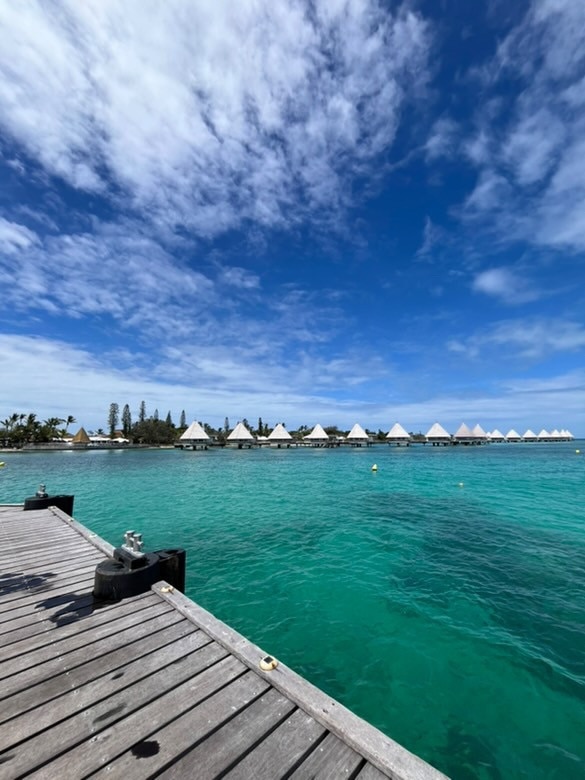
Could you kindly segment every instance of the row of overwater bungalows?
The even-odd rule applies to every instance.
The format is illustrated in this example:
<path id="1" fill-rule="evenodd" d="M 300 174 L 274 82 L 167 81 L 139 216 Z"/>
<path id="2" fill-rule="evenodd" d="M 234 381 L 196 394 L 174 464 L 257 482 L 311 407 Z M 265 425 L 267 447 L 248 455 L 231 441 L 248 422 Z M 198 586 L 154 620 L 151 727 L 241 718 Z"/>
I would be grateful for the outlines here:
<path id="1" fill-rule="evenodd" d="M 478 424 L 472 429 L 463 423 L 454 434 L 450 434 L 439 423 L 435 423 L 424 436 L 418 435 L 414 437 L 404 429 L 402 425 L 396 423 L 385 436 L 387 443 L 405 447 L 413 442 L 444 446 L 456 444 L 474 444 L 528 442 L 547 442 L 570 441 L 575 437 L 566 429 L 549 432 L 543 429 L 537 435 L 529 429 L 522 436 L 512 429 L 505 435 L 496 429 L 488 433 Z M 240 449 L 261 446 L 283 447 L 300 446 L 327 447 L 344 445 L 355 446 L 367 446 L 373 442 L 372 438 L 357 422 L 346 437 L 330 436 L 318 423 L 311 432 L 299 440 L 295 440 L 280 422 L 268 436 L 254 436 L 243 423 L 239 422 L 227 438 L 226 445 Z M 194 421 L 180 437 L 178 447 L 192 449 L 205 449 L 214 443 L 199 423 Z"/>

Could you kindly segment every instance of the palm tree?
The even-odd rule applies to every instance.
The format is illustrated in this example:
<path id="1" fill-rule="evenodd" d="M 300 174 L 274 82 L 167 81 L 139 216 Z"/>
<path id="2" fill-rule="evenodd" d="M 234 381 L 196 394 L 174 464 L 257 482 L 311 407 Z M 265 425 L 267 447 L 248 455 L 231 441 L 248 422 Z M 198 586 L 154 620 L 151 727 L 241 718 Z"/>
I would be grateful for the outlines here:
<path id="1" fill-rule="evenodd" d="M 69 426 L 70 425 L 75 424 L 76 420 L 74 416 L 70 415 L 69 414 L 65 420 L 64 419 L 65 425 L 65 430 L 66 434 Z"/>

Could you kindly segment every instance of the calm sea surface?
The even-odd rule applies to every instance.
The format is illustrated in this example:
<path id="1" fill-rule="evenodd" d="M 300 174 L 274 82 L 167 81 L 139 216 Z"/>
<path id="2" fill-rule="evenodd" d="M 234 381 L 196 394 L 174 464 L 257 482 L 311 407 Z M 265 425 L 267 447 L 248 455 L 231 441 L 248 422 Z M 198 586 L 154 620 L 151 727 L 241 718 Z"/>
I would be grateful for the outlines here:
<path id="1" fill-rule="evenodd" d="M 148 549 L 181 546 L 187 549 L 189 596 L 385 732 L 456 779 L 584 778 L 585 768 L 585 442 L 567 444 L 527 444 L 448 448 L 419 447 L 328 450 L 276 450 L 187 452 L 163 450 L 0 454 L 0 503 L 20 502 L 45 482 L 49 493 L 75 493 L 75 517 L 115 545 L 128 527 L 143 533 Z"/>

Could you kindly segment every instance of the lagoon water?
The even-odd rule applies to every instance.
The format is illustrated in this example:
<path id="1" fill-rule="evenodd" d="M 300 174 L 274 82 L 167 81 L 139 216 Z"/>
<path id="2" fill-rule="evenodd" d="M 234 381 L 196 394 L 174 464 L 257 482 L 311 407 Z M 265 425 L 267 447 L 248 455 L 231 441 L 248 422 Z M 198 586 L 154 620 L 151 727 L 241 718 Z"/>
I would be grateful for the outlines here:
<path id="1" fill-rule="evenodd" d="M 386 733 L 457 780 L 571 779 L 585 777 L 585 445 L 576 442 L 445 448 L 420 447 L 323 450 L 315 449 L 186 452 L 169 450 L 2 453 L 6 466 L 0 470 L 0 503 L 20 502 L 45 482 L 49 493 L 75 493 L 75 517 L 116 545 L 128 527 L 143 533 L 148 550 L 179 545 L 188 549 L 188 595 Z"/>

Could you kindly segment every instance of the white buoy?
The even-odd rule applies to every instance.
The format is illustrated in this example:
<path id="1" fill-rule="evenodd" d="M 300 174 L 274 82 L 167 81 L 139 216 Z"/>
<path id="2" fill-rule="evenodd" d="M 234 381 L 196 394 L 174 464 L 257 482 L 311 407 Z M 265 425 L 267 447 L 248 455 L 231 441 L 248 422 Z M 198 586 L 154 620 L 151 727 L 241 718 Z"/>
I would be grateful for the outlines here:
<path id="1" fill-rule="evenodd" d="M 464 487 L 464 483 L 463 482 L 459 482 L 458 485 L 461 489 L 462 488 Z"/>
<path id="2" fill-rule="evenodd" d="M 375 472 L 379 469 L 378 468 L 377 464 L 373 464 L 371 468 L 372 471 Z"/>

